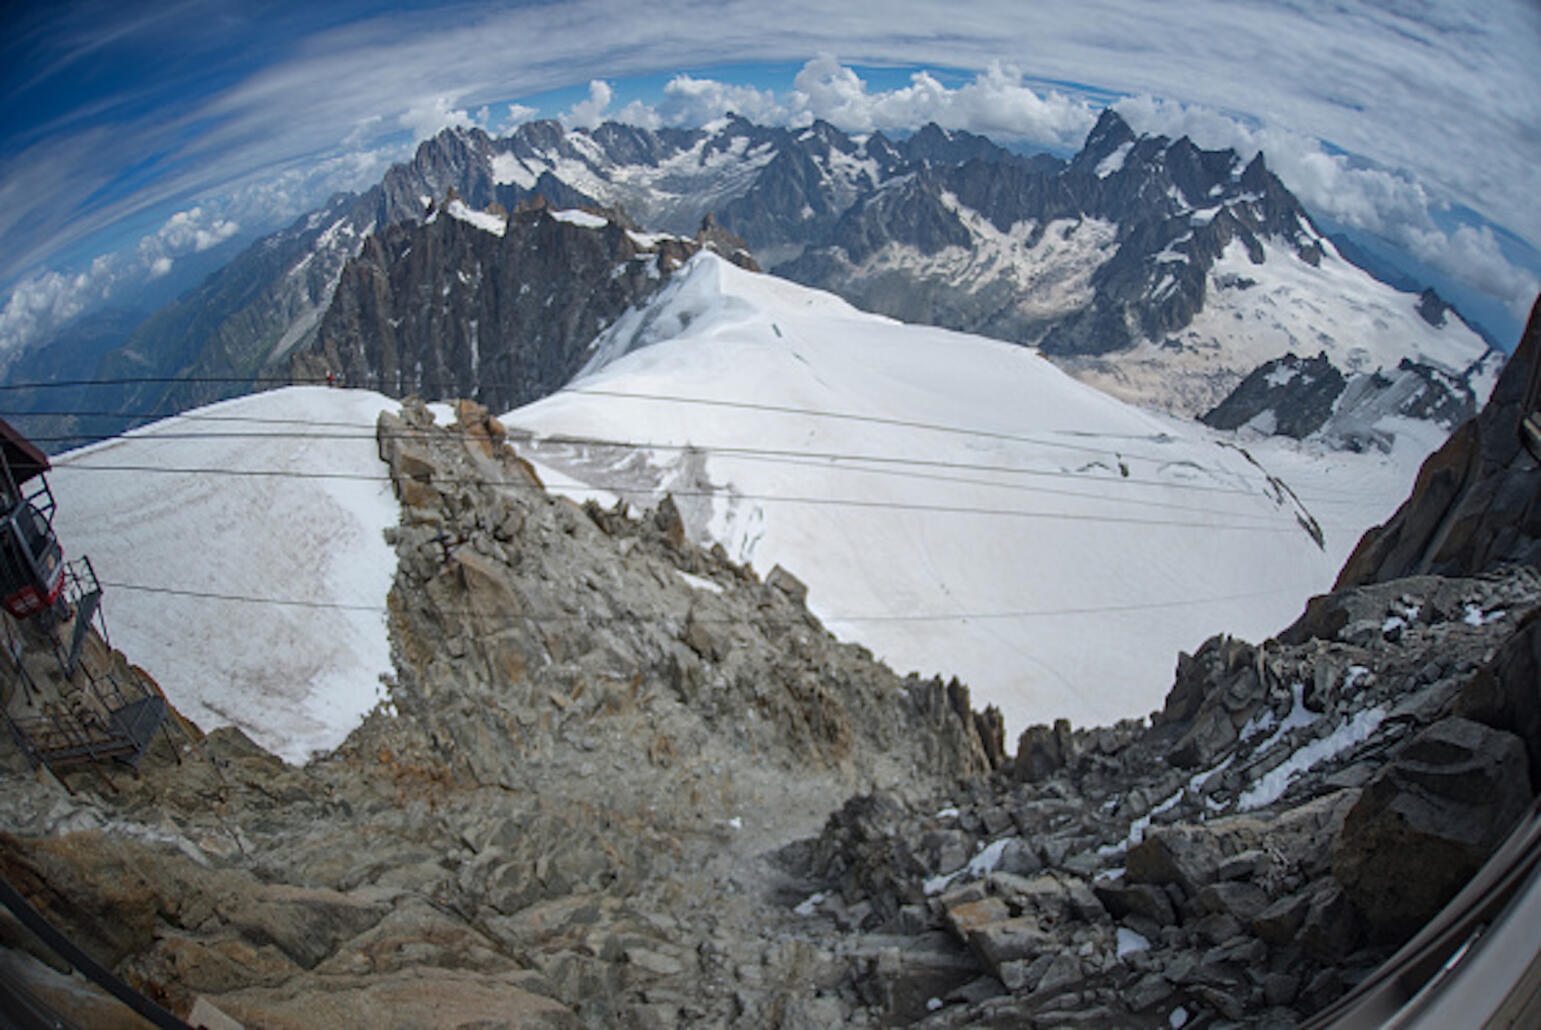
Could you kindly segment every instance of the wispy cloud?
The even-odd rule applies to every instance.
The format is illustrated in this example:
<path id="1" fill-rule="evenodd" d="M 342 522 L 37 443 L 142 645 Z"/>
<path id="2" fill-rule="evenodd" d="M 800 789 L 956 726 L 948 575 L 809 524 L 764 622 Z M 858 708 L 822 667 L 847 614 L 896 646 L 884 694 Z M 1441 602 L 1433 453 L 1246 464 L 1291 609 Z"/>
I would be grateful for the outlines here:
<path id="1" fill-rule="evenodd" d="M 732 109 L 762 120 L 791 123 L 817 114 L 847 128 L 900 128 L 928 121 L 1065 147 L 1087 124 L 1089 105 L 1073 84 L 1178 104 L 1151 108 L 1150 125 L 1187 122 L 1196 139 L 1225 119 L 1251 133 L 1276 168 L 1316 206 L 1346 220 L 1418 228 L 1419 208 L 1460 203 L 1541 245 L 1541 205 L 1534 204 L 1541 139 L 1541 10 L 1530 0 L 1496 0 L 1477 9 L 1451 3 L 1374 0 L 1201 0 L 1155 6 L 1140 0 L 993 0 L 965 5 L 903 0 L 863 8 L 790 0 L 771 9 L 747 0 L 666 0 L 644 5 L 572 0 L 518 7 L 457 3 L 354 20 L 283 40 L 266 63 L 220 78 L 217 31 L 191 25 L 209 9 L 167 8 L 148 21 L 105 5 L 70 21 L 27 74 L 35 94 L 82 64 L 152 33 L 166 39 L 179 28 L 214 39 L 178 104 L 145 108 L 153 89 L 122 96 L 84 96 L 41 128 L 0 143 L 0 283 L 47 268 L 56 255 L 92 235 L 153 211 L 216 208 L 219 197 L 254 196 L 272 182 L 278 195 L 363 184 L 379 154 L 392 154 L 444 124 L 490 124 L 510 100 L 587 82 L 599 83 L 566 114 L 576 125 L 608 113 L 673 124 Z M 613 108 L 610 84 L 632 75 L 753 62 L 801 62 L 820 54 L 780 96 L 704 75 L 676 77 L 655 104 Z M 952 87 L 924 72 L 896 90 L 871 90 L 851 70 L 852 64 L 967 69 L 974 77 Z M 1446 242 L 1491 258 L 1480 237 Z M 254 217 L 226 212 L 237 223 L 255 226 Z"/>

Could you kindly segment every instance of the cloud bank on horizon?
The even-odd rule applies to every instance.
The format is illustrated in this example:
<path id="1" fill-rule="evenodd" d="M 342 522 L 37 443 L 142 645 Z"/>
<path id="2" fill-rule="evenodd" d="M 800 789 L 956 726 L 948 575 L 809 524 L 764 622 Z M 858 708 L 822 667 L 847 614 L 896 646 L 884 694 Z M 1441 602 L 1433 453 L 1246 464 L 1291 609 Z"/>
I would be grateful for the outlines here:
<path id="1" fill-rule="evenodd" d="M 929 121 L 1018 143 L 1073 150 L 1110 100 L 1138 131 L 1190 136 L 1201 146 L 1258 151 L 1313 212 L 1376 234 L 1520 314 L 1536 293 L 1541 207 L 1534 203 L 1541 146 L 1541 9 L 1528 0 L 1503 0 L 1477 8 L 1418 0 L 1193 1 L 1159 6 L 1136 0 L 990 1 L 963 6 L 896 0 L 875 11 L 836 11 L 802 0 L 767 8 L 741 0 L 679 0 L 643 6 L 591 0 L 506 8 L 465 2 L 387 11 L 361 0 L 250 14 L 241 3 L 197 0 L 143 14 L 92 1 L 34 15 L 5 34 L 6 92 L 22 115 L 0 138 L 0 283 L 10 293 L 0 313 L 0 352 L 14 348 L 237 234 L 264 231 L 316 205 L 331 190 L 364 188 L 419 140 L 450 124 L 501 130 L 540 112 L 523 101 L 586 82 L 589 90 L 556 114 L 578 127 L 609 118 L 651 126 L 700 124 L 733 110 L 761 123 L 799 125 L 820 117 L 847 131 L 909 131 Z M 767 75 L 676 71 L 758 65 L 798 67 L 785 87 Z M 914 68 L 907 81 L 874 89 L 856 67 Z M 619 103 L 617 86 L 662 73 L 663 87 Z"/>

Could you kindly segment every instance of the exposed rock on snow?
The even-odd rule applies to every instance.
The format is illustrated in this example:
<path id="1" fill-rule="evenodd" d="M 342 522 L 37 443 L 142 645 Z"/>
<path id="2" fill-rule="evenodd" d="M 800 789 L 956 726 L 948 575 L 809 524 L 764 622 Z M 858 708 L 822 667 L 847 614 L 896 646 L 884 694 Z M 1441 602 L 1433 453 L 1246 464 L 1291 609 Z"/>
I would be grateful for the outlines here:
<path id="1" fill-rule="evenodd" d="M 902 938 L 900 963 L 889 975 L 876 965 L 853 972 L 847 990 L 890 1000 L 889 1017 L 939 1027 L 1029 1021 L 1038 1026 L 1153 1024 L 1180 1009 L 1252 1025 L 1294 1025 L 1332 1000 L 1447 901 L 1530 803 L 1524 745 L 1512 732 L 1451 716 L 1459 694 L 1503 662 L 1516 625 L 1471 627 L 1458 604 L 1503 601 L 1514 612 L 1541 607 L 1541 578 L 1532 570 L 1513 570 L 1474 580 L 1423 579 L 1336 594 L 1337 602 L 1356 611 L 1403 611 L 1417 603 L 1428 613 L 1400 633 L 1347 642 L 1338 634 L 1256 647 L 1218 637 L 1185 662 L 1166 706 L 1147 730 L 1135 724 L 1094 731 L 1029 729 L 1013 764 L 948 796 L 913 806 L 882 796 L 853 800 L 832 818 L 820 839 L 786 850 L 783 860 L 826 897 L 816 910 L 840 926 L 856 912 L 873 939 Z M 947 933 L 978 962 L 972 970 L 934 970 L 919 943 L 935 933 Z M 1364 712 L 1388 711 L 1375 730 L 1322 749 Z M 929 1014 L 916 1007 L 903 983 L 913 977 L 945 1005 Z M 1246 794 L 1279 770 L 1289 770 L 1280 790 L 1257 805 Z M 964 865 L 934 843 L 957 838 L 983 861 Z M 1473 786 L 1486 806 L 1461 805 L 1438 784 Z M 965 989 L 976 976 L 989 977 L 990 990 Z M 1443 741 L 1464 741 L 1457 758 Z M 1131 950 L 1131 934 L 1150 944 Z"/>

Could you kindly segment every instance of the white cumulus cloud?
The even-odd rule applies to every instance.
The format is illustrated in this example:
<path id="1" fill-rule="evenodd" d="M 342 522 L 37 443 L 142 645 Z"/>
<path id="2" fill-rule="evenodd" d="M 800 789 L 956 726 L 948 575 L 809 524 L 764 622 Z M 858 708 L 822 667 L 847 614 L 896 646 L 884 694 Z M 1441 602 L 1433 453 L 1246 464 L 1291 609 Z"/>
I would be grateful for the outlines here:
<path id="1" fill-rule="evenodd" d="M 505 130 L 510 129 L 536 116 L 539 112 L 537 108 L 532 107 L 517 103 L 507 104 L 506 113 L 501 126 Z"/>
<path id="2" fill-rule="evenodd" d="M 1541 289 L 1541 281 L 1527 269 L 1513 264 L 1502 251 L 1494 233 L 1489 226 L 1460 225 L 1451 234 L 1435 229 L 1424 233 L 1410 232 L 1403 238 L 1410 250 L 1422 260 L 1446 271 L 1467 284 L 1502 300 L 1516 319 L 1523 321 Z"/>
<path id="3" fill-rule="evenodd" d="M 154 236 L 145 238 L 171 254 L 203 251 L 208 250 L 238 233 L 240 228 L 239 224 L 232 220 L 208 213 L 200 206 L 174 213 Z M 146 242 L 141 242 L 141 250 L 146 246 Z"/>
<path id="4" fill-rule="evenodd" d="M 587 99 L 574 103 L 570 109 L 561 116 L 564 122 L 577 128 L 594 128 L 604 120 L 605 112 L 613 98 L 613 92 L 611 87 L 605 80 L 595 79 L 589 83 L 589 94 Z"/>
<path id="5" fill-rule="evenodd" d="M 0 312 L 0 354 L 12 354 L 81 314 L 121 296 L 126 287 L 168 275 L 179 257 L 208 250 L 240 233 L 239 222 L 198 205 L 173 213 L 156 231 L 140 238 L 136 245 L 98 257 L 85 267 L 73 272 L 50 271 L 31 275 L 16 285 Z"/>
<path id="6" fill-rule="evenodd" d="M 415 143 L 432 137 L 445 128 L 454 127 L 467 128 L 474 124 L 472 116 L 465 110 L 451 107 L 458 97 L 451 95 L 437 95 L 416 99 L 397 119 L 398 124 L 412 133 Z"/>
<path id="7" fill-rule="evenodd" d="M 803 64 L 786 94 L 682 74 L 668 81 L 661 101 L 653 106 L 635 101 L 609 116 L 616 120 L 651 128 L 662 126 L 699 126 L 734 112 L 760 124 L 800 127 L 820 118 L 851 134 L 881 131 L 906 133 L 933 121 L 946 129 L 966 130 L 1006 140 L 1064 149 L 1077 146 L 1094 123 L 1098 107 L 1087 99 L 1051 89 L 1040 91 L 1015 67 L 994 61 L 958 88 L 946 87 L 931 71 L 915 71 L 906 87 L 873 91 L 855 70 L 826 53 Z M 594 125 L 605 109 L 585 103 L 581 119 L 570 113 L 566 120 L 575 125 Z"/>
<path id="8" fill-rule="evenodd" d="M 778 100 L 774 92 L 747 85 L 727 83 L 680 73 L 665 85 L 663 100 L 655 107 L 656 114 L 662 124 L 692 126 L 705 124 L 734 113 L 760 124 L 785 126 L 794 118 L 796 112 Z"/>

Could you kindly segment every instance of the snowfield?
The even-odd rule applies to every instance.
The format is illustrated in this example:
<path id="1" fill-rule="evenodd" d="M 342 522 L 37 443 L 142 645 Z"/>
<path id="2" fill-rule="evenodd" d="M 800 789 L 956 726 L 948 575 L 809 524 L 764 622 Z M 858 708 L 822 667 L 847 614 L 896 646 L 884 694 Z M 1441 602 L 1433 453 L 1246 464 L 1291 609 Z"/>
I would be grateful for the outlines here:
<path id="1" fill-rule="evenodd" d="M 104 586 L 103 608 L 112 642 L 149 671 L 178 709 L 205 730 L 232 724 L 288 762 L 303 763 L 313 751 L 335 748 L 384 695 L 379 677 L 391 669 L 384 607 L 397 562 L 382 533 L 398 521 L 398 508 L 374 442 L 374 418 L 396 402 L 376 393 L 297 386 L 216 404 L 56 458 L 50 478 L 58 503 L 56 528 L 68 558 L 89 555 Z M 230 472 L 284 472 L 280 477 Z M 300 603 L 260 603 L 235 597 Z"/>
<path id="2" fill-rule="evenodd" d="M 1027 348 L 863 314 L 837 298 L 700 254 L 646 308 L 630 312 L 594 344 L 586 372 L 565 391 L 505 416 L 512 440 L 554 492 L 642 509 L 671 493 L 697 542 L 717 542 L 763 575 L 778 563 L 810 585 L 809 606 L 840 638 L 864 644 L 899 670 L 962 677 L 978 705 L 999 705 L 1013 736 L 1029 723 L 1064 717 L 1083 725 L 1148 714 L 1170 688 L 1176 656 L 1220 631 L 1260 640 L 1293 620 L 1309 595 L 1326 590 L 1362 531 L 1394 511 L 1441 432 L 1430 424 L 1401 422 L 1390 455 L 1327 452 L 1283 439 L 1233 436 L 1130 406 L 1071 378 Z M 391 670 L 384 609 L 396 562 L 381 533 L 399 514 L 372 435 L 376 414 L 395 402 L 366 392 L 293 387 L 214 405 L 60 457 L 52 477 L 65 553 L 90 555 L 106 587 L 104 607 L 113 642 L 158 679 L 171 701 L 205 729 L 232 724 L 291 763 L 336 746 L 384 696 L 379 677 Z"/>
<path id="3" fill-rule="evenodd" d="M 810 584 L 809 606 L 840 637 L 866 645 L 901 672 L 956 674 L 971 686 L 975 703 L 1000 706 L 1012 735 L 1030 723 L 1064 717 L 1085 725 L 1145 714 L 1161 704 L 1178 655 L 1219 631 L 1259 640 L 1294 620 L 1309 595 L 1326 590 L 1363 530 L 1388 516 L 1406 494 L 1420 461 L 1442 438 L 1438 428 L 1408 424 L 1390 455 L 1341 454 L 1270 437 L 1248 441 L 1127 405 L 1072 379 L 1027 348 L 865 314 L 834 297 L 700 255 L 645 309 L 631 313 L 597 341 L 589 368 L 567 390 L 504 416 L 516 441 L 559 492 L 648 506 L 671 492 L 695 540 L 716 541 L 764 574 L 779 563 Z"/>

